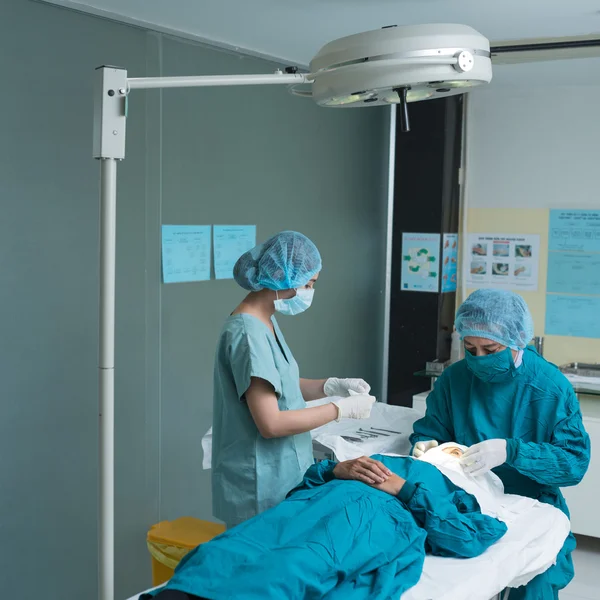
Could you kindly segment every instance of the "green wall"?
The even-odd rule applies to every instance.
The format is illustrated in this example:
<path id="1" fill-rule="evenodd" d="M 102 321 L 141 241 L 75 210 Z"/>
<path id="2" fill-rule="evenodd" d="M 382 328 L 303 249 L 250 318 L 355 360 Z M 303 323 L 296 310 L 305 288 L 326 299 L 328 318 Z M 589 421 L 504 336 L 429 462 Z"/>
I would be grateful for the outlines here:
<path id="1" fill-rule="evenodd" d="M 388 113 L 383 109 L 335 111 L 317 108 L 310 100 L 290 96 L 284 88 L 172 90 L 131 93 L 126 160 L 119 167 L 117 253 L 116 455 L 117 599 L 125 598 L 151 583 L 145 534 L 151 523 L 184 515 L 211 518 L 210 473 L 201 470 L 201 438 L 211 424 L 213 348 L 222 322 L 243 295 L 231 280 L 168 286 L 160 284 L 160 224 L 257 224 L 259 240 L 283 229 L 298 229 L 314 239 L 323 254 L 324 267 L 313 306 L 305 315 L 279 320 L 305 377 L 362 376 L 372 381 L 377 392 L 381 379 Z M 0 64 L 5 84 L 0 95 L 0 220 L 1 310 L 0 379 L 1 385 L 0 460 L 0 524 L 4 539 L 0 547 L 0 586 L 6 598 L 59 600 L 97 597 L 97 488 L 98 164 L 92 160 L 92 74 L 98 64 L 126 66 L 131 76 L 271 72 L 273 65 L 35 2 L 3 0 L 0 10 Z"/>

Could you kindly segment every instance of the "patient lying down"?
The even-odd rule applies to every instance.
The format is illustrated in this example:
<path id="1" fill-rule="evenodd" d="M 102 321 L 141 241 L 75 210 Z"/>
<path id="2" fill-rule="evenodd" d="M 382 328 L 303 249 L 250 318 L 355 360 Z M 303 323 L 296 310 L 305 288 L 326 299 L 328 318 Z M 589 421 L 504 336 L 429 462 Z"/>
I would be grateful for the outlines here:
<path id="1" fill-rule="evenodd" d="M 422 458 L 378 456 L 339 463 L 325 461 L 309 467 L 300 486 L 291 491 L 284 502 L 198 547 L 184 558 L 164 591 L 156 592 L 158 600 L 195 598 L 256 600 L 314 598 L 368 600 L 375 598 L 398 598 L 419 581 L 426 553 L 445 557 L 466 558 L 478 556 L 503 536 L 508 527 L 499 519 L 498 494 L 502 492 L 501 484 L 494 475 L 472 478 L 463 472 L 459 462 L 463 448 L 455 444 L 445 444 L 426 453 Z M 153 597 L 147 593 L 140 600 Z"/>

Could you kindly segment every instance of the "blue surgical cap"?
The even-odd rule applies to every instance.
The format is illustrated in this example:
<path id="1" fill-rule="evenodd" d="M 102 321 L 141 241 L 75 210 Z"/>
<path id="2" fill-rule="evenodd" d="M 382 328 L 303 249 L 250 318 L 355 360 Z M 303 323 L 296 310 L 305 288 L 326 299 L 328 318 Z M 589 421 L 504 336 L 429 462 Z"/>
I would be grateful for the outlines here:
<path id="1" fill-rule="evenodd" d="M 524 349 L 534 336 L 533 320 L 528 307 L 522 297 L 513 292 L 498 290 L 483 289 L 475 292 L 468 297 L 458 310 L 455 323 L 455 327 L 461 338 L 470 337 L 479 337 L 492 340 L 513 349 Z"/>
<path id="2" fill-rule="evenodd" d="M 272 290 L 278 290 L 296 289 L 304 286 L 323 268 L 320 253 L 312 241 L 302 234 L 294 231 L 285 231 L 276 235 L 242 255 L 234 266 L 234 279 L 242 288 L 252 291 L 258 291 L 266 288 Z"/>

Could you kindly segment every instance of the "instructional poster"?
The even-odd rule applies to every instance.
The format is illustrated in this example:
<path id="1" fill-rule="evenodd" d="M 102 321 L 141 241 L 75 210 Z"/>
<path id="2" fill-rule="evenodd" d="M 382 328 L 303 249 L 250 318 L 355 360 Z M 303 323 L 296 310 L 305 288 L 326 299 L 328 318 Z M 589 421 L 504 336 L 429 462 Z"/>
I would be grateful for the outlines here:
<path id="1" fill-rule="evenodd" d="M 211 253 L 211 226 L 162 225 L 162 256 L 163 278 L 164 283 L 177 283 L 184 282 L 205 281 L 210 279 Z"/>
<path id="2" fill-rule="evenodd" d="M 546 298 L 546 316 L 545 331 L 546 335 L 592 338 L 600 338 L 600 321 L 597 316 L 600 312 L 600 297 L 584 296 L 571 296 L 548 294 Z"/>
<path id="3" fill-rule="evenodd" d="M 538 281 L 540 236 L 531 234 L 475 234 L 468 235 L 468 252 L 465 263 L 467 286 L 471 288 L 489 288 L 506 289 L 522 291 L 538 291 Z"/>
<path id="4" fill-rule="evenodd" d="M 238 259 L 247 251 L 253 248 L 256 244 L 256 226 L 226 225 L 228 226 L 215 225 L 213 234 L 214 240 L 214 266 L 216 279 L 229 279 L 233 278 L 233 269 Z"/>
<path id="5" fill-rule="evenodd" d="M 440 234 L 414 233 L 404 233 L 402 240 L 402 253 L 401 290 L 406 291 L 429 292 L 437 293 L 439 289 L 440 259 Z"/>
<path id="6" fill-rule="evenodd" d="M 457 273 L 458 251 L 458 234 L 443 234 L 442 243 L 442 261 L 441 280 L 442 278 L 441 289 L 442 293 L 455 292 L 457 288 Z"/>
<path id="7" fill-rule="evenodd" d="M 548 267 L 546 305 L 546 334 L 550 335 L 600 338 L 600 321 L 597 316 L 600 312 L 600 210 L 562 210 L 550 210 Z"/>
<path id="8" fill-rule="evenodd" d="M 588 252 L 600 252 L 600 210 L 550 210 L 549 251 L 566 250 Z"/>
<path id="9" fill-rule="evenodd" d="M 551 293 L 593 295 L 600 295 L 600 253 L 568 252 L 549 252 L 548 263 L 547 292 Z"/>

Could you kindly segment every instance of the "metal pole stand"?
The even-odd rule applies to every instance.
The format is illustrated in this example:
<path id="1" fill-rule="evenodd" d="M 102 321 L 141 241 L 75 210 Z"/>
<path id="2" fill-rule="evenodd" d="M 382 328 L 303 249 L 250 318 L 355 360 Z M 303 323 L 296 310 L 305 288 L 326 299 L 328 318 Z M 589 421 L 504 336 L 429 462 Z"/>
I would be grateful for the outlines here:
<path id="1" fill-rule="evenodd" d="M 99 565 L 98 600 L 114 600 L 114 359 L 115 337 L 115 298 L 117 161 L 124 159 L 125 151 L 127 72 L 122 69 L 104 66 L 98 68 L 95 73 L 94 134 L 94 158 L 101 160 L 100 197 L 100 306 L 99 331 L 99 489 L 100 493 L 99 522 Z"/>

